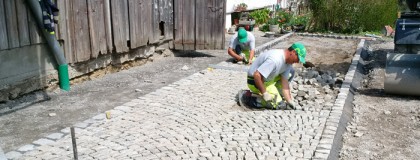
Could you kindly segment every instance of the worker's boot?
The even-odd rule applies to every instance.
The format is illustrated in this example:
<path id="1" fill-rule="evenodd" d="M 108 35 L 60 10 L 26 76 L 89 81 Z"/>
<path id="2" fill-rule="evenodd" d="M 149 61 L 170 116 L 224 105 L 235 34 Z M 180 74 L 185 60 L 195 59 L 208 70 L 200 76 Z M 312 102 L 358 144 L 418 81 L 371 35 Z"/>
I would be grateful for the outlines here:
<path id="1" fill-rule="evenodd" d="M 242 106 L 254 108 L 259 108 L 261 105 L 257 103 L 257 97 L 253 96 L 252 92 L 249 90 L 241 90 L 240 92 L 239 90 L 238 96 L 239 104 Z"/>

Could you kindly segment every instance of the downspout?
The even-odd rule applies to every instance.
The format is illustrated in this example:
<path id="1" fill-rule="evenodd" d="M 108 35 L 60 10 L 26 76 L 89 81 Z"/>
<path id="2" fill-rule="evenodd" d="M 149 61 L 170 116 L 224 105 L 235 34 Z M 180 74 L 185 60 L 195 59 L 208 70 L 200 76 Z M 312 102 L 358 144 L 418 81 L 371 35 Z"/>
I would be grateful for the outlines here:
<path id="1" fill-rule="evenodd" d="M 56 39 L 55 34 L 51 34 L 46 31 L 43 26 L 42 12 L 41 7 L 39 3 L 39 0 L 26 0 L 27 4 L 32 12 L 39 28 L 40 28 L 43 35 L 47 42 L 49 47 L 53 54 L 58 64 L 58 70 L 59 84 L 60 88 L 66 91 L 69 91 L 70 89 L 69 77 L 68 70 L 68 65 L 64 56 L 64 53 Z"/>

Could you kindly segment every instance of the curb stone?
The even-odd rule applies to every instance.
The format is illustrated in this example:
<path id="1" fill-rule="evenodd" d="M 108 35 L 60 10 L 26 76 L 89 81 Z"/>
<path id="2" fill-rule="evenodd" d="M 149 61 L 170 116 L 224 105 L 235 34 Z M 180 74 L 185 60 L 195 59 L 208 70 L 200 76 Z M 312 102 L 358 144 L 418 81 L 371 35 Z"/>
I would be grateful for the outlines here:
<path id="1" fill-rule="evenodd" d="M 353 58 L 351 64 L 347 73 L 344 80 L 343 84 L 340 89 L 340 93 L 339 93 L 325 125 L 321 140 L 320 139 L 321 143 L 319 143 L 315 151 L 315 155 L 314 159 L 326 159 L 330 160 L 339 158 L 339 153 L 341 149 L 342 145 L 342 137 L 346 127 L 351 118 L 352 112 L 351 104 L 353 100 L 354 92 L 353 88 L 357 88 L 355 83 L 360 83 L 360 76 L 357 75 L 357 71 L 360 67 L 359 63 L 362 52 L 365 45 L 365 39 L 361 39 L 357 47 L 356 53 Z M 333 134 L 333 139 L 329 139 L 327 135 Z"/>

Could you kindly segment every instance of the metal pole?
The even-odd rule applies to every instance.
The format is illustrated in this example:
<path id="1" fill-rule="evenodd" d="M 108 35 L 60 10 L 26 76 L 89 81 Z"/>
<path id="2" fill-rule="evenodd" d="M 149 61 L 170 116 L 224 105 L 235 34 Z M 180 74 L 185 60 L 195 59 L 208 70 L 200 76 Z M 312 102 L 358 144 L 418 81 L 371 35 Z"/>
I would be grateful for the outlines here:
<path id="1" fill-rule="evenodd" d="M 39 2 L 39 0 L 26 0 L 27 3 L 29 7 L 33 14 L 39 28 L 40 28 L 43 35 L 59 66 L 58 65 L 59 80 L 60 88 L 64 90 L 69 91 L 70 89 L 69 77 L 68 72 L 68 65 L 64 56 L 64 53 L 55 37 L 55 34 L 51 34 L 45 31 L 43 26 L 42 11 Z"/>
<path id="2" fill-rule="evenodd" d="M 72 142 L 74 157 L 75 160 L 78 160 L 77 147 L 76 143 L 75 132 L 74 127 L 70 127 L 71 131 Z"/>

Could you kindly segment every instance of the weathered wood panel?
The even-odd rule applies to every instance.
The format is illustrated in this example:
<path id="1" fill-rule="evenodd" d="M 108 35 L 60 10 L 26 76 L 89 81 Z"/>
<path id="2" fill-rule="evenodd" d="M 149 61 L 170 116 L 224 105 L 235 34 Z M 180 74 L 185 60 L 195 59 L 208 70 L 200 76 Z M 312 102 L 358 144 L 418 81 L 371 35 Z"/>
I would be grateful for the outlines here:
<path id="1" fill-rule="evenodd" d="M 153 33 L 150 33 L 153 31 L 152 26 L 153 28 L 152 21 L 152 9 L 153 11 L 152 1 L 150 0 L 143 0 L 142 12 L 143 16 L 142 21 L 142 25 L 144 36 L 144 42 L 145 40 L 146 44 L 149 44 L 151 39 L 153 38 Z"/>
<path id="2" fill-rule="evenodd" d="M 144 46 L 148 44 L 148 38 L 151 27 L 151 7 L 150 0 L 140 0 L 141 5 L 138 11 L 141 18 L 140 19 L 139 23 L 140 23 L 139 27 L 140 27 L 139 31 L 140 33 L 137 38 L 138 38 L 139 42 L 139 46 Z"/>
<path id="3" fill-rule="evenodd" d="M 178 1 L 174 1 L 174 49 L 177 49 L 184 50 L 184 47 L 182 42 L 183 38 L 183 10 L 184 0 L 176 0 Z"/>
<path id="4" fill-rule="evenodd" d="M 214 7 L 216 2 L 216 0 L 208 0 L 207 7 L 207 13 L 209 16 L 209 17 L 208 21 L 213 22 L 213 23 L 207 23 L 205 24 L 210 26 L 207 33 L 208 35 L 206 40 L 207 42 L 207 47 L 205 48 L 215 48 L 215 43 L 214 45 L 215 39 L 215 34 L 213 33 L 215 30 L 216 24 L 213 24 L 215 23 L 216 15 L 214 11 Z"/>
<path id="5" fill-rule="evenodd" d="M 90 59 L 91 55 L 90 40 L 89 33 L 88 16 L 87 12 L 88 12 L 86 0 L 72 0 L 71 2 L 70 0 L 71 11 L 69 16 L 71 16 L 70 21 L 70 29 L 72 30 L 72 34 L 71 39 L 72 43 L 73 51 L 75 55 L 75 62 L 80 62 L 85 61 Z"/>
<path id="6" fill-rule="evenodd" d="M 141 27 L 142 14 L 141 16 L 142 3 L 141 0 L 128 0 L 129 14 L 129 20 L 130 40 L 130 48 L 136 48 L 142 46 L 141 39 L 142 34 L 143 36 L 143 31 Z"/>
<path id="7" fill-rule="evenodd" d="M 164 39 L 172 39 L 173 37 L 172 33 L 173 27 L 173 21 L 172 23 L 173 12 L 172 1 L 163 0 L 159 0 L 159 18 L 161 22 L 164 22 L 163 30 L 164 34 Z"/>
<path id="8" fill-rule="evenodd" d="M 183 40 L 184 50 L 195 50 L 195 13 L 196 15 L 195 8 L 195 0 L 184 0 L 183 19 L 183 28 L 184 26 L 183 35 Z"/>
<path id="9" fill-rule="evenodd" d="M 28 23 L 29 31 L 30 41 L 32 45 L 37 44 L 44 43 L 45 41 L 42 35 L 41 29 L 39 28 L 37 23 L 31 11 L 29 9 L 28 11 Z"/>
<path id="10" fill-rule="evenodd" d="M 159 27 L 160 20 L 159 13 L 159 0 L 153 0 L 152 3 L 152 35 L 150 40 L 150 43 L 155 43 L 159 41 L 161 34 Z"/>
<path id="11" fill-rule="evenodd" d="M 6 24 L 7 28 L 8 36 L 9 49 L 20 47 L 19 36 L 18 28 L 16 7 L 15 2 L 17 1 L 13 0 L 5 0 L 4 3 L 5 10 Z"/>
<path id="12" fill-rule="evenodd" d="M 225 10 L 226 0 L 208 0 L 204 1 L 192 0 L 180 0 L 178 1 L 174 1 L 174 21 L 175 25 L 174 38 L 174 45 L 175 49 L 187 50 L 206 49 L 224 49 L 224 30 Z"/>
<path id="13" fill-rule="evenodd" d="M 91 57 L 95 58 L 100 54 L 104 54 L 107 52 L 106 33 L 105 29 L 106 30 L 104 10 L 104 0 L 89 0 L 87 1 L 88 9 L 89 29 L 90 35 L 91 53 L 92 53 Z"/>
<path id="14" fill-rule="evenodd" d="M 207 23 L 210 27 L 208 30 L 208 34 L 206 38 L 207 43 L 206 48 L 209 49 L 224 49 L 224 45 L 225 39 L 224 40 L 225 12 L 225 5 L 226 5 L 224 0 L 209 0 L 207 4 L 208 15 L 209 15 Z"/>
<path id="15" fill-rule="evenodd" d="M 65 57 L 68 63 L 74 63 L 75 61 L 75 56 L 72 51 L 73 49 L 72 47 L 71 34 L 70 23 L 71 14 L 70 13 L 70 6 L 69 1 L 57 1 L 57 6 L 60 11 L 59 14 L 59 21 L 56 28 L 57 32 L 57 38 L 62 46 L 63 46 L 64 52 Z"/>
<path id="16" fill-rule="evenodd" d="M 28 24 L 27 11 L 26 2 L 25 4 L 24 0 L 16 0 L 17 15 L 18 25 L 19 36 L 20 46 L 25 46 L 30 45 L 30 40 Z"/>
<path id="17" fill-rule="evenodd" d="M 216 19 L 212 22 L 215 24 L 216 24 L 214 33 L 213 31 L 212 33 L 214 34 L 215 40 L 215 47 L 212 49 L 224 49 L 225 41 L 225 29 L 226 5 L 226 1 L 224 0 L 216 0 L 215 7 L 216 7 L 214 11 L 216 15 Z"/>
<path id="18" fill-rule="evenodd" d="M 200 1 L 196 1 L 196 8 L 201 8 L 204 10 L 198 11 L 196 12 L 195 23 L 196 28 L 196 32 L 195 49 L 199 50 L 206 49 L 206 33 L 207 33 L 209 28 L 206 22 L 208 21 L 207 17 L 208 17 L 207 3 L 206 1 L 202 1 L 198 0 Z"/>
<path id="19" fill-rule="evenodd" d="M 111 13 L 110 4 L 109 0 L 105 0 L 104 2 L 104 6 L 105 24 L 106 39 L 107 47 L 107 51 L 110 52 L 112 51 L 114 47 L 113 48 L 112 33 L 111 17 Z"/>
<path id="20" fill-rule="evenodd" d="M 0 0 L 0 32 L 0 50 L 3 50 L 8 49 L 9 43 L 8 45 L 7 30 L 5 14 L 2 14 L 6 12 L 5 11 L 4 0 Z"/>
<path id="21" fill-rule="evenodd" d="M 127 0 L 112 0 L 111 3 L 111 10 L 112 22 L 113 40 L 116 51 L 119 53 L 130 51 L 127 45 L 127 37 L 130 35 L 127 35 L 127 29 L 129 28 L 126 24 L 128 19 L 129 18 L 125 16 L 129 14 L 127 13 L 126 15 L 127 9 Z"/>

